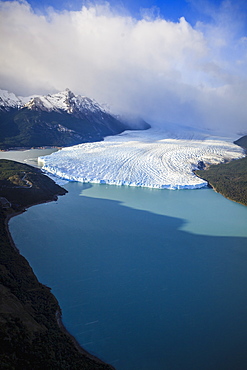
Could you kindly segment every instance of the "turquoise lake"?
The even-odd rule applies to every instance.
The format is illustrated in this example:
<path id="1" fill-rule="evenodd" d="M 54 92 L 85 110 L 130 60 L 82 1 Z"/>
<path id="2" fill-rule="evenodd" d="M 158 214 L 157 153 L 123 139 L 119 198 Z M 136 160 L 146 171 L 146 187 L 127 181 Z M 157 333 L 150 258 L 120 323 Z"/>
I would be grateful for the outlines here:
<path id="1" fill-rule="evenodd" d="M 27 212 L 10 220 L 10 230 L 17 246 L 30 263 L 40 281 L 51 287 L 62 308 L 64 324 L 85 349 L 121 370 L 142 370 L 247 369 L 247 207 L 232 202 L 208 188 L 195 190 L 161 190 L 75 183 L 70 182 L 63 186 L 70 192 L 57 201 L 32 207 Z"/>

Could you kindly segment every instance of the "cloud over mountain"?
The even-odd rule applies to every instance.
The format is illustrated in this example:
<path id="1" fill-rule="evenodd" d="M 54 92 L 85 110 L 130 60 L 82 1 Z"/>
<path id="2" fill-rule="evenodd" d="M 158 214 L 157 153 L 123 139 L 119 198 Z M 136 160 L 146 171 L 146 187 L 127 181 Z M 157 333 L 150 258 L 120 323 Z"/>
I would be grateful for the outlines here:
<path id="1" fill-rule="evenodd" d="M 12 1 L 0 2 L 1 46 L 0 71 L 1 87 L 13 91 L 19 95 L 44 94 L 70 88 L 78 94 L 83 94 L 109 104 L 114 112 L 126 112 L 140 115 L 149 122 L 161 125 L 167 122 L 173 122 L 202 127 L 216 127 L 245 133 L 247 129 L 247 37 L 238 26 L 240 22 L 229 1 L 224 3 L 219 14 L 212 14 L 214 21 L 207 24 L 198 22 L 193 28 L 183 17 L 176 24 L 146 11 L 140 20 L 116 11 L 107 4 L 83 6 L 80 11 L 55 11 L 51 8 L 44 14 L 35 13 L 26 1 Z"/>

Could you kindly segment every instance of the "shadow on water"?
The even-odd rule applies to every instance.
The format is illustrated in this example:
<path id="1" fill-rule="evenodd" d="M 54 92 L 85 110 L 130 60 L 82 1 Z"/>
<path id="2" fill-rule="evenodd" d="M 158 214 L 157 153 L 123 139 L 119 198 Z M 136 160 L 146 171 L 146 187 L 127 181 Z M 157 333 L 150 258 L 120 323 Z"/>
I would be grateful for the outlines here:
<path id="1" fill-rule="evenodd" d="M 47 204 L 31 208 L 26 213 L 11 221 L 11 231 L 18 247 L 23 255 L 27 258 L 42 282 L 51 286 L 62 307 L 65 325 L 86 349 L 112 364 L 119 370 L 188 369 L 247 369 L 247 238 L 235 237 L 216 237 L 194 234 L 180 230 L 184 220 L 125 207 L 116 201 L 86 197 L 78 197 L 78 187 L 71 186 L 69 194 L 56 204 Z M 28 235 L 23 236 L 22 231 L 31 219 Z"/>

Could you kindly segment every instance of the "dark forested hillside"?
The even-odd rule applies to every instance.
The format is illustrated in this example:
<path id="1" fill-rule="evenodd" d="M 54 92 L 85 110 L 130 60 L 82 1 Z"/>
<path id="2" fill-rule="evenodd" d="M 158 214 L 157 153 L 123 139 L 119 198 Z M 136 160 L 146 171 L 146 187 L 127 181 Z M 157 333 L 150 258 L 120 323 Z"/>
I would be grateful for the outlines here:
<path id="1" fill-rule="evenodd" d="M 208 169 L 204 170 L 200 170 L 194 171 L 198 176 L 209 182 L 209 183 L 215 190 L 223 195 L 228 198 L 232 200 L 242 204 L 247 205 L 247 157 L 241 159 L 232 161 L 226 164 L 212 165 Z"/>
<path id="2" fill-rule="evenodd" d="M 33 110 L 26 108 L 21 109 L 12 109 L 8 111 L 0 111 L 0 149 L 4 150 L 9 148 L 26 147 L 61 146 L 68 146 L 86 142 L 102 140 L 105 136 L 117 134 L 123 131 L 129 127 L 112 116 L 106 113 L 100 115 L 94 114 L 77 117 L 66 112 L 59 112 L 53 111 L 49 112 L 40 110 Z"/>

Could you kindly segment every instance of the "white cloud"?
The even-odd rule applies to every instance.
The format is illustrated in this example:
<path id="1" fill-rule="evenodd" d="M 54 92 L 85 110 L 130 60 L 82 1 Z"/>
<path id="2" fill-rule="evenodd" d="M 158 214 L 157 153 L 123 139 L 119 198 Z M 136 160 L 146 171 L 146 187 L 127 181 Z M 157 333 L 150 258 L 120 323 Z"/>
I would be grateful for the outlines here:
<path id="1" fill-rule="evenodd" d="M 27 2 L 0 2 L 0 33 L 1 37 L 0 78 L 2 87 L 21 95 L 27 95 L 35 93 L 49 93 L 69 87 L 76 93 L 87 95 L 108 104 L 117 112 L 129 112 L 141 115 L 144 119 L 156 123 L 174 122 L 204 127 L 234 128 L 239 131 L 247 130 L 246 118 L 247 114 L 247 57 L 245 35 L 241 34 L 237 40 L 231 32 L 231 24 L 222 26 L 222 16 L 218 23 L 208 24 L 199 23 L 193 28 L 183 17 L 176 24 L 154 16 L 154 12 L 145 12 L 145 18 L 138 20 L 115 11 L 108 4 L 84 7 L 79 11 L 70 11 L 56 12 L 49 8 L 46 15 L 34 13 Z"/>

